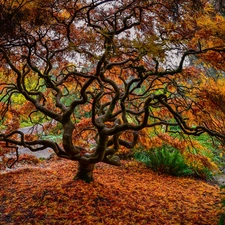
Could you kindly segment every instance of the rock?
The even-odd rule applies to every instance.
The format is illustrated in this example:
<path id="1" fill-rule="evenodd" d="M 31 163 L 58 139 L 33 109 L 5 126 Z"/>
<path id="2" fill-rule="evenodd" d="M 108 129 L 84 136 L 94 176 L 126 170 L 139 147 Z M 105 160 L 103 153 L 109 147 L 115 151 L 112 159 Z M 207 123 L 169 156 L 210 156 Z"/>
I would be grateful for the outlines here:
<path id="1" fill-rule="evenodd" d="M 215 181 L 215 183 L 216 183 L 220 186 L 225 185 L 225 174 L 216 174 L 218 175 L 214 175 L 213 177 Z"/>

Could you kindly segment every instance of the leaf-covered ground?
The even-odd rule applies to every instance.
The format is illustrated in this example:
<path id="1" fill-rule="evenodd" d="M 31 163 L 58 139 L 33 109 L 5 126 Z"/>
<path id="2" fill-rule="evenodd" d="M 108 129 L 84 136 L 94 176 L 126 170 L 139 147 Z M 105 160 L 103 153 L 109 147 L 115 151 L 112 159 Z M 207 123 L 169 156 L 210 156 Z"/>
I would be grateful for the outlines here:
<path id="1" fill-rule="evenodd" d="M 79 181 L 73 181 L 72 179 L 76 171 L 76 163 L 64 160 L 56 160 L 43 162 L 37 167 L 22 168 L 9 172 L 0 174 L 0 197 L 1 201 L 0 210 L 0 224 L 24 224 L 28 225 L 55 224 L 86 224 L 101 225 L 113 224 L 118 225 L 135 224 L 133 225 L 144 224 L 164 225 L 171 224 L 195 225 L 202 224 L 213 225 L 218 223 L 220 211 L 220 201 L 219 188 L 198 180 L 187 178 L 180 178 L 164 175 L 159 175 L 143 167 L 131 166 L 126 165 L 119 168 L 102 164 L 97 164 L 95 172 L 95 183 L 89 184 Z"/>

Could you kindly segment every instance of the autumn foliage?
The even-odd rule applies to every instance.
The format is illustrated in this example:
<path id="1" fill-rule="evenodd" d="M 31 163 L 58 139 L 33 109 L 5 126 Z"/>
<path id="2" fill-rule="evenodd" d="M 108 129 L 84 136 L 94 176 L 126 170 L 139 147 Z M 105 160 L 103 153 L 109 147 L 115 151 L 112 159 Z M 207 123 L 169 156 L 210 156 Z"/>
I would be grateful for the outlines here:
<path id="1" fill-rule="evenodd" d="M 142 134 L 154 134 L 155 138 L 165 139 L 168 143 L 174 143 L 190 163 L 195 160 L 201 165 L 213 167 L 213 163 L 205 157 L 194 155 L 186 150 L 191 146 L 202 148 L 195 142 L 187 143 L 191 136 L 199 136 L 205 133 L 223 143 L 225 138 L 224 121 L 224 56 L 225 48 L 224 35 L 225 21 L 223 16 L 216 11 L 210 1 L 201 0 L 139 1 L 131 0 L 119 1 L 107 0 L 86 1 L 28 0 L 16 1 L 0 1 L 1 14 L 0 19 L 0 100 L 1 129 L 0 140 L 16 152 L 19 146 L 28 147 L 32 152 L 50 148 L 60 157 L 79 162 L 79 169 L 74 179 L 93 181 L 93 170 L 96 163 L 101 162 L 117 166 L 121 165 L 118 151 L 134 148 L 138 144 L 145 144 L 147 148 L 160 144 L 150 140 L 141 138 Z M 49 123 L 54 124 L 56 134 L 61 134 L 61 141 L 46 139 L 39 132 L 27 134 L 19 129 L 25 121 L 34 128 L 41 124 L 45 133 L 49 131 Z M 164 133 L 174 133 L 174 127 L 178 128 L 176 133 L 184 137 L 182 141 Z"/>
<path id="2" fill-rule="evenodd" d="M 125 160 L 122 167 L 114 167 L 102 163 L 96 164 L 95 175 L 95 181 L 90 184 L 80 181 L 71 181 L 75 172 L 74 163 L 62 159 L 55 161 L 48 161 L 40 164 L 39 167 L 34 166 L 30 166 L 1 174 L 0 193 L 1 204 L 0 209 L 1 215 L 0 224 L 91 224 L 107 224 L 111 225 L 126 224 L 144 225 L 149 224 L 184 224 L 207 225 L 217 225 L 221 211 L 220 198 L 220 192 L 218 186 L 213 186 L 201 181 L 188 178 L 182 178 L 165 175 L 159 175 L 147 169 L 141 165 L 128 163 Z"/>

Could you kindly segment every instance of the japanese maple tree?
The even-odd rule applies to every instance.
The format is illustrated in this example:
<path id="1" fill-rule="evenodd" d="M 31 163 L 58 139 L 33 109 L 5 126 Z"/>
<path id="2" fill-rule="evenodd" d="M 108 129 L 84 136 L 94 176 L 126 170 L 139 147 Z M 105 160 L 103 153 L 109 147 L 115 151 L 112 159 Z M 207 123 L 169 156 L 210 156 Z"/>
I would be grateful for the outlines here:
<path id="1" fill-rule="evenodd" d="M 92 182 L 94 165 L 99 162 L 103 162 L 117 166 L 121 164 L 119 158 L 116 154 L 120 147 L 133 148 L 138 141 L 138 132 L 143 129 L 153 127 L 165 129 L 170 132 L 170 127 L 178 126 L 186 135 L 200 135 L 204 132 L 223 140 L 225 136 L 222 129 L 210 121 L 215 121 L 210 113 L 206 114 L 202 110 L 202 102 L 197 100 L 201 97 L 203 83 L 202 78 L 208 79 L 201 67 L 193 66 L 193 61 L 202 60 L 199 64 L 203 62 L 211 62 L 213 67 L 217 70 L 223 71 L 223 66 L 218 67 L 218 58 L 223 65 L 225 47 L 223 37 L 212 38 L 216 33 L 208 32 L 203 21 L 197 22 L 203 15 L 213 22 L 215 17 L 225 23 L 214 11 L 209 11 L 210 5 L 207 1 L 182 0 L 157 1 L 145 0 L 125 0 L 121 1 L 109 0 L 69 0 L 45 0 L 1 0 L 0 33 L 0 96 L 2 125 L 5 131 L 0 134 L 0 141 L 5 142 L 10 146 L 24 146 L 35 152 L 51 147 L 58 156 L 79 162 L 79 167 L 75 179 L 81 179 Z M 42 139 L 37 135 L 29 136 L 18 130 L 21 115 L 35 125 L 42 116 L 48 121 L 53 120 L 62 127 L 62 143 Z M 201 112 L 205 119 L 199 119 Z"/>

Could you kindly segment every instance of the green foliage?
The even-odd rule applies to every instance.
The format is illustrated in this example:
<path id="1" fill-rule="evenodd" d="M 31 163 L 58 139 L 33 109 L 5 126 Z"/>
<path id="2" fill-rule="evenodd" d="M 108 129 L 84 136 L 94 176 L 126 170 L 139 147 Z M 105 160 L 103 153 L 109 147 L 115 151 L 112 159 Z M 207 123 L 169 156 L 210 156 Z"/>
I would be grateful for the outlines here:
<path id="1" fill-rule="evenodd" d="M 33 125 L 30 121 L 31 120 L 23 121 L 25 120 L 21 121 L 20 122 L 20 126 L 21 128 L 25 127 L 29 127 Z"/>
<path id="2" fill-rule="evenodd" d="M 220 219 L 218 225 L 224 225 L 225 224 L 224 220 L 225 222 L 225 211 L 222 215 L 221 213 Z"/>
<path id="3" fill-rule="evenodd" d="M 197 137 L 192 137 L 193 140 L 196 140 L 203 146 L 210 151 L 205 152 L 204 156 L 209 157 L 211 160 L 219 165 L 223 165 L 224 163 L 222 158 L 221 155 L 223 151 L 219 146 L 221 144 L 217 139 L 213 139 L 213 138 L 206 134 L 204 134 Z"/>
<path id="4" fill-rule="evenodd" d="M 49 140 L 55 142 L 61 142 L 62 138 L 62 125 L 58 123 L 57 124 L 57 125 L 52 127 L 49 129 L 44 133 L 40 134 L 40 138 L 42 138 L 44 140 Z"/>
<path id="5" fill-rule="evenodd" d="M 190 175 L 194 173 L 193 172 L 191 168 L 186 164 L 184 158 L 178 150 L 174 149 L 167 145 L 165 145 L 160 148 L 155 148 L 154 150 L 150 150 L 145 152 L 136 152 L 134 155 L 136 160 L 140 161 L 146 164 L 151 169 L 160 173 L 164 173 L 176 176 Z"/>
<path id="6" fill-rule="evenodd" d="M 169 174 L 175 176 L 191 176 L 202 179 L 208 181 L 213 180 L 213 172 L 210 168 L 204 167 L 198 167 L 194 162 L 192 165 L 188 165 L 186 161 L 184 156 L 178 151 L 180 150 L 175 149 L 171 146 L 167 145 L 163 145 L 162 147 L 158 147 L 154 149 L 150 149 L 149 151 L 140 150 L 135 152 L 134 154 L 134 158 L 138 161 L 142 162 L 148 167 L 155 171 L 160 173 Z"/>
<path id="7" fill-rule="evenodd" d="M 197 178 L 198 178 L 208 181 L 213 181 L 213 171 L 206 167 L 200 168 L 193 166 L 191 166 L 193 172 L 193 176 Z"/>
<path id="8" fill-rule="evenodd" d="M 220 167 L 224 167 L 225 163 L 225 161 L 223 157 L 223 149 L 219 147 L 221 144 L 217 139 L 209 136 L 210 135 L 204 134 L 203 134 L 199 136 L 195 136 L 189 137 L 191 136 L 186 136 L 182 134 L 182 138 L 185 139 L 189 139 L 192 141 L 196 141 L 204 148 L 200 149 L 193 148 L 190 150 L 191 149 L 187 150 L 192 152 L 191 153 L 198 155 L 201 155 L 208 158 L 213 162 L 215 163 Z M 170 133 L 170 136 L 173 137 L 181 139 L 179 138 L 181 138 L 180 131 L 179 133 L 180 128 L 174 126 L 170 128 L 170 129 L 174 131 L 179 131 L 176 133 Z"/>
<path id="9" fill-rule="evenodd" d="M 222 205 L 223 210 L 224 208 L 224 212 L 220 215 L 220 219 L 218 225 L 225 225 L 225 199 L 222 199 L 221 203 Z M 225 189 L 225 186 L 224 185 L 220 187 L 220 189 L 221 191 Z M 225 192 L 220 193 L 224 196 L 225 194 Z"/>
<path id="10" fill-rule="evenodd" d="M 54 135 L 51 134 L 47 135 L 43 135 L 41 138 L 44 140 L 49 140 L 54 142 L 58 142 L 62 139 L 62 135 L 61 134 L 59 135 Z"/>

